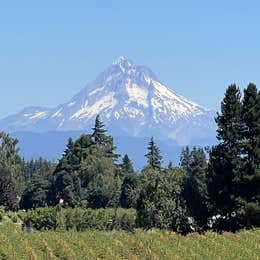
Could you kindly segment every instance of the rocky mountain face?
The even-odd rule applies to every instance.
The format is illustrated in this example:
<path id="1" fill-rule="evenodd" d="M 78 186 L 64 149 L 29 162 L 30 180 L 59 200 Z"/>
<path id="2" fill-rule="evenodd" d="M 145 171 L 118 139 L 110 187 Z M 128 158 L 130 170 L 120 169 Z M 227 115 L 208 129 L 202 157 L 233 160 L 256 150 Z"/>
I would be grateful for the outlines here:
<path id="1" fill-rule="evenodd" d="M 170 140 L 176 142 L 181 145 L 191 144 L 198 140 L 206 140 L 213 137 L 215 129 L 214 116 L 214 112 L 204 107 L 177 94 L 159 81 L 151 70 L 144 66 L 135 65 L 132 61 L 124 57 L 120 57 L 101 73 L 94 81 L 89 84 L 65 104 L 61 104 L 54 108 L 38 107 L 29 107 L 24 109 L 19 113 L 0 120 L 0 128 L 10 132 L 25 131 L 37 132 L 58 131 L 81 131 L 88 132 L 93 125 L 96 115 L 100 114 L 108 129 L 114 136 L 145 137 L 153 136 L 158 139 L 163 140 Z"/>

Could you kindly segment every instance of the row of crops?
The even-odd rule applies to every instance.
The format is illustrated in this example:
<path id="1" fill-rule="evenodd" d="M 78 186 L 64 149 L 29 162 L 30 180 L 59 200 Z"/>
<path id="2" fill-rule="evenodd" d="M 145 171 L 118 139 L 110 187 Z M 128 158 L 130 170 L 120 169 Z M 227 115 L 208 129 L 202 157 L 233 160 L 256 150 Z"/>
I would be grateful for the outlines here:
<path id="1" fill-rule="evenodd" d="M 241 231 L 235 234 L 229 233 L 219 234 L 210 232 L 203 235 L 195 234 L 191 234 L 187 236 L 182 236 L 171 232 L 151 231 L 145 232 L 138 229 L 135 233 L 119 232 L 93 231 L 79 232 L 74 231 L 58 232 L 51 231 L 41 232 L 24 233 L 18 225 L 6 222 L 0 225 L 0 259 L 66 259 L 70 260 L 75 259 L 260 259 L 260 229 L 249 231 Z"/>

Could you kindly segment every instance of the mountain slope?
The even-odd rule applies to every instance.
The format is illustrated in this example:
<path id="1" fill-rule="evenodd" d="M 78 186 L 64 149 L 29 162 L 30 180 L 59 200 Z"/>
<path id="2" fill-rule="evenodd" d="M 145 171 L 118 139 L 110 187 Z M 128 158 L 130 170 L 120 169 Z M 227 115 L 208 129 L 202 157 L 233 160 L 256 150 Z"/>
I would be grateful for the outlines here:
<path id="1" fill-rule="evenodd" d="M 96 115 L 100 114 L 108 129 L 116 136 L 145 137 L 153 136 L 163 140 L 174 140 L 181 144 L 188 144 L 197 139 L 206 139 L 211 137 L 215 128 L 213 112 L 177 94 L 161 83 L 150 69 L 144 66 L 138 66 L 128 59 L 124 57 L 120 57 L 96 78 L 93 82 L 89 84 L 70 100 L 66 103 L 53 108 L 37 107 L 32 107 L 26 108 L 19 113 L 0 120 L 0 128 L 10 132 L 19 131 L 32 131 L 36 132 L 57 131 L 69 131 L 73 130 L 82 131 L 89 131 L 93 124 Z"/>

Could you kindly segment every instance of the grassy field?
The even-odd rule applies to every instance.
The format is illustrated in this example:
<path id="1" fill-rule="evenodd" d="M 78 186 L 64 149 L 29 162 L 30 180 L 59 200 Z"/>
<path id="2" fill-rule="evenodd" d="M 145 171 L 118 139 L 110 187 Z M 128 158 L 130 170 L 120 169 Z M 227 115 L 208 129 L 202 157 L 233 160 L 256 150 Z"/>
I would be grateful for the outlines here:
<path id="1" fill-rule="evenodd" d="M 138 230 L 133 234 L 122 232 L 111 232 L 91 231 L 79 233 L 75 232 L 54 232 L 50 231 L 42 232 L 34 232 L 30 234 L 23 233 L 18 226 L 11 223 L 5 223 L 0 226 L 0 259 L 69 259 L 67 260 L 77 259 L 179 259 L 260 259 L 260 230 L 246 231 L 242 231 L 236 234 L 226 233 L 222 235 L 210 232 L 204 235 L 192 234 L 185 237 L 174 233 L 157 231 L 146 232 Z"/>

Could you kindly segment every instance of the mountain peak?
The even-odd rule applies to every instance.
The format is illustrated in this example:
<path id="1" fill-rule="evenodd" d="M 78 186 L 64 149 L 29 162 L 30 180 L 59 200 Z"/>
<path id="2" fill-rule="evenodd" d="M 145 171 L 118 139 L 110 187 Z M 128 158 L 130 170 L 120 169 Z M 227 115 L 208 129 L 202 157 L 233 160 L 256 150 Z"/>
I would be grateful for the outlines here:
<path id="1" fill-rule="evenodd" d="M 137 65 L 124 56 L 121 56 L 102 72 L 94 81 L 90 83 L 70 100 L 66 103 L 62 104 L 50 109 L 38 107 L 27 108 L 20 113 L 1 120 L 0 121 L 0 128 L 15 131 L 27 130 L 32 131 L 49 131 L 84 130 L 91 126 L 96 115 L 100 113 L 105 123 L 113 133 L 117 135 L 136 136 L 148 136 L 153 135 L 162 139 L 170 139 L 175 140 L 180 143 L 187 143 L 194 137 L 203 138 L 203 134 L 207 134 L 208 130 L 208 123 L 213 116 L 210 111 L 199 105 L 177 94 L 159 81 L 148 67 Z"/>
<path id="2" fill-rule="evenodd" d="M 122 63 L 121 64 L 125 62 L 128 62 L 126 61 L 133 63 L 129 60 L 131 59 L 129 59 L 125 56 L 121 56 L 117 58 L 113 63 L 114 65 L 118 64 Z"/>
<path id="3" fill-rule="evenodd" d="M 131 60 L 124 56 L 121 56 L 113 62 L 112 65 L 117 66 L 121 67 L 120 68 L 123 72 L 127 69 L 132 68 L 130 67 L 134 67 L 134 63 Z"/>

